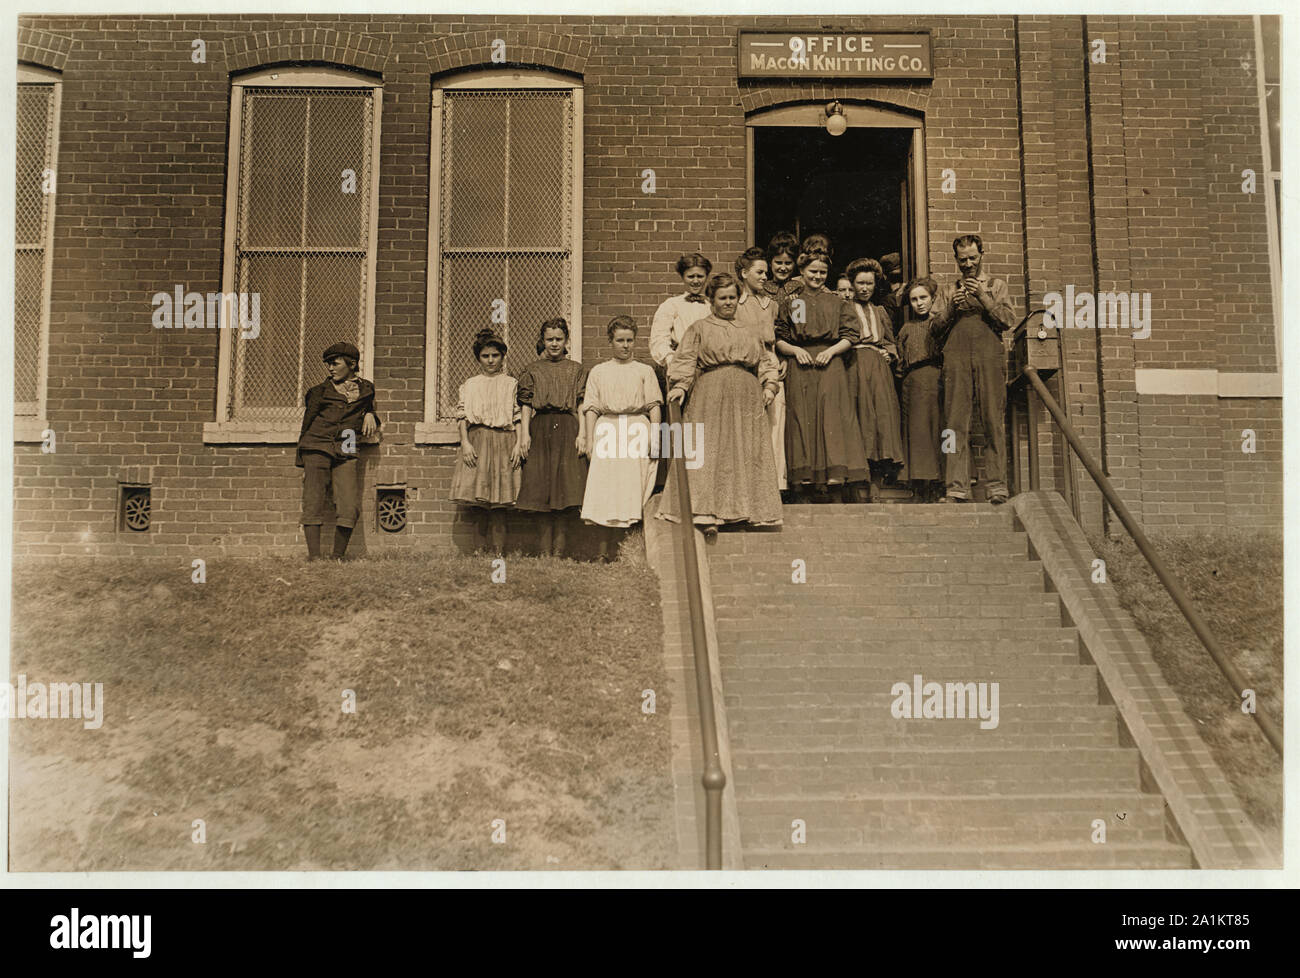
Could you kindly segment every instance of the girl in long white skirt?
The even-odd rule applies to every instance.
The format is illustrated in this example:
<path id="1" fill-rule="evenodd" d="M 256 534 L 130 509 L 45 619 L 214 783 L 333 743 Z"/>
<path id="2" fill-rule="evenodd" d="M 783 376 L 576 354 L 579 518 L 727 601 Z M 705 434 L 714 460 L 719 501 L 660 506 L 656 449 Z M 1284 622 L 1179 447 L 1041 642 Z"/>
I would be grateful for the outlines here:
<path id="1" fill-rule="evenodd" d="M 581 516 L 584 521 L 605 528 L 600 534 L 600 558 L 608 561 L 618 528 L 627 528 L 641 521 L 654 486 L 657 456 L 653 449 L 660 430 L 662 399 L 657 378 L 651 367 L 632 358 L 637 329 L 630 316 L 617 316 L 608 324 L 607 333 L 614 357 L 596 366 L 588 374 L 583 404 L 583 449 L 590 461 Z"/>

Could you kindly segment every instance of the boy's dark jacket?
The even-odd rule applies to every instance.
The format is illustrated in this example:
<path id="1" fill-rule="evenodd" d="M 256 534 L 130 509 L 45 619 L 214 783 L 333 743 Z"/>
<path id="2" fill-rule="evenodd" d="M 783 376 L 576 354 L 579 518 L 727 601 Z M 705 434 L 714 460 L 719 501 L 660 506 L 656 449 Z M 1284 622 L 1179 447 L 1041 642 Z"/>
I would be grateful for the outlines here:
<path id="1" fill-rule="evenodd" d="M 350 429 L 355 432 L 356 440 L 361 440 L 365 413 L 376 414 L 376 425 L 381 423 L 374 406 L 375 386 L 368 380 L 357 377 L 360 394 L 357 400 L 349 403 L 329 378 L 307 391 L 305 397 L 305 409 L 297 449 L 295 464 L 301 468 L 304 464 L 302 454 L 304 450 L 320 451 L 339 459 L 356 458 L 356 453 L 349 454 L 342 451 L 343 433 Z"/>

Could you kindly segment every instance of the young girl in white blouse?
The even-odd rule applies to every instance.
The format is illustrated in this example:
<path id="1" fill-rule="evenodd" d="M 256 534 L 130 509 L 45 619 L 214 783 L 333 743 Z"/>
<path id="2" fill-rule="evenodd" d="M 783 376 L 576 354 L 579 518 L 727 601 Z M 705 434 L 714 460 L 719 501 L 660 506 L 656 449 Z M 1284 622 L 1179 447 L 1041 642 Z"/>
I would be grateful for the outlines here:
<path id="1" fill-rule="evenodd" d="M 588 374 L 583 403 L 582 451 L 591 459 L 581 514 L 585 522 L 600 526 L 599 557 L 608 561 L 618 529 L 632 526 L 643 519 L 644 507 L 654 488 L 657 452 L 653 458 L 654 441 L 659 435 L 663 397 L 653 368 L 632 358 L 637 329 L 632 317 L 618 315 L 608 324 L 607 333 L 614 357 L 594 367 Z"/>
<path id="2" fill-rule="evenodd" d="M 451 500 L 480 510 L 476 530 L 480 550 L 489 532 L 493 551 L 499 555 L 504 553 L 506 537 L 505 510 L 513 508 L 519 492 L 521 456 L 519 441 L 520 410 L 516 400 L 516 379 L 503 371 L 507 347 L 504 341 L 490 329 L 483 329 L 476 336 L 472 349 L 482 372 L 462 383 L 456 415 L 460 431 L 460 447 L 451 484 Z"/>

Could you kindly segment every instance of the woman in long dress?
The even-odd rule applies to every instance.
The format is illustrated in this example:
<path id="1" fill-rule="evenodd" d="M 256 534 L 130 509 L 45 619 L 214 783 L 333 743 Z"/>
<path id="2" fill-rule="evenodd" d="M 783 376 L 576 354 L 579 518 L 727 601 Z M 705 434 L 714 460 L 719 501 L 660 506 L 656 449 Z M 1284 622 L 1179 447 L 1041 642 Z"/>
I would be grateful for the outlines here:
<path id="1" fill-rule="evenodd" d="M 625 315 L 613 318 L 606 329 L 614 357 L 593 367 L 587 377 L 582 408 L 584 453 L 591 459 L 580 517 L 586 522 L 601 527 L 599 545 L 600 559 L 608 559 L 617 530 L 638 524 L 655 485 L 655 440 L 659 433 L 662 398 L 657 377 L 650 366 L 632 358 L 637 331 L 634 319 Z"/>
<path id="2" fill-rule="evenodd" d="M 913 278 L 904 291 L 907 317 L 898 338 L 903 376 L 901 408 L 905 463 L 901 478 L 911 481 L 915 497 L 922 502 L 936 502 L 945 492 L 943 460 L 941 449 L 942 414 L 941 405 L 941 374 L 942 356 L 932 331 L 931 306 L 938 289 L 935 279 L 928 277 Z"/>
<path id="3" fill-rule="evenodd" d="M 900 411 L 896 393 L 893 368 L 899 359 L 890 313 L 872 301 L 884 271 L 873 258 L 857 259 L 848 266 L 846 273 L 853 290 L 852 306 L 858 321 L 860 332 L 846 361 L 850 394 L 863 441 L 863 449 L 870 467 L 872 501 L 879 501 L 883 479 L 894 472 L 904 461 L 901 434 Z"/>
<path id="4" fill-rule="evenodd" d="M 709 314 L 710 307 L 703 293 L 712 269 L 712 262 L 704 255 L 698 252 L 679 255 L 674 267 L 686 291 L 671 296 L 660 304 L 652 319 L 649 337 L 649 353 L 663 397 L 667 394 L 667 372 L 677 349 L 690 325 Z M 666 479 L 667 469 L 666 459 L 660 459 L 656 467 L 655 486 L 662 487 Z"/>
<path id="5" fill-rule="evenodd" d="M 804 289 L 781 300 L 776 320 L 776 349 L 787 366 L 785 388 L 787 415 L 785 434 L 787 477 L 792 490 L 810 491 L 849 486 L 868 480 L 868 469 L 857 419 L 852 407 L 843 356 L 861 336 L 859 323 L 850 305 L 825 287 L 830 258 L 823 252 L 812 252 L 799 258 Z M 852 494 L 846 491 L 847 501 L 852 501 Z"/>
<path id="6" fill-rule="evenodd" d="M 778 303 L 766 290 L 768 267 L 766 256 L 762 248 L 752 247 L 736 258 L 735 266 L 741 289 L 735 320 L 758 335 L 767 352 L 775 357 L 775 319 Z M 783 492 L 787 489 L 785 458 L 785 425 L 784 366 L 778 362 L 778 378 L 777 393 L 766 409 L 772 436 L 773 457 L 776 468 L 778 489 Z"/>
<path id="7" fill-rule="evenodd" d="M 561 316 L 542 322 L 536 349 L 541 357 L 523 369 L 518 376 L 516 397 L 521 409 L 518 455 L 523 461 L 516 508 L 540 514 L 539 553 L 562 556 L 566 555 L 568 512 L 582 505 L 589 465 L 582 455 L 578 415 L 587 376 L 586 367 L 568 358 L 569 326 Z"/>
<path id="8" fill-rule="evenodd" d="M 711 314 L 691 326 L 674 356 L 669 375 L 669 400 L 685 405 L 682 444 L 686 451 L 688 477 L 695 523 L 701 525 L 709 539 L 717 533 L 717 524 L 739 522 L 761 525 L 781 524 L 781 501 L 777 488 L 769 425 L 764 409 L 776 397 L 776 361 L 766 353 L 758 336 L 735 320 L 740 288 L 732 275 L 721 272 L 711 277 L 705 291 L 711 305 Z M 675 522 L 680 519 L 677 507 L 677 465 L 671 467 L 659 516 Z"/>

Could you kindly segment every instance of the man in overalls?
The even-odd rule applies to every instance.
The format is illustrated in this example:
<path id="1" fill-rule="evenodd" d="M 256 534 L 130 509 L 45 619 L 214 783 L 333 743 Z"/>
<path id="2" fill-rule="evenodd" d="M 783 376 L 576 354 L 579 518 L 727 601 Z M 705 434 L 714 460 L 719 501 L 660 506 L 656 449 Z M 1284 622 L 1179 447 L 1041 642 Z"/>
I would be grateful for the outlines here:
<path id="1" fill-rule="evenodd" d="M 954 452 L 946 456 L 946 503 L 965 502 L 970 499 L 970 424 L 977 396 L 987 444 L 986 457 L 989 501 L 995 504 L 1007 502 L 1005 409 L 1006 401 L 1005 353 L 1000 334 L 1015 327 L 1017 320 L 1005 281 L 985 275 L 982 270 L 983 243 L 977 234 L 957 236 L 952 245 L 961 277 L 958 282 L 941 286 L 934 304 L 932 327 L 943 355 L 944 422 L 955 438 Z"/>

